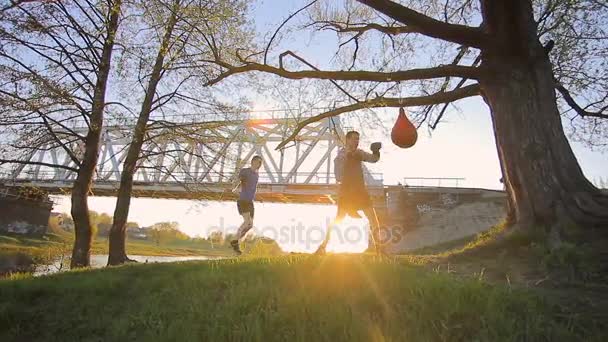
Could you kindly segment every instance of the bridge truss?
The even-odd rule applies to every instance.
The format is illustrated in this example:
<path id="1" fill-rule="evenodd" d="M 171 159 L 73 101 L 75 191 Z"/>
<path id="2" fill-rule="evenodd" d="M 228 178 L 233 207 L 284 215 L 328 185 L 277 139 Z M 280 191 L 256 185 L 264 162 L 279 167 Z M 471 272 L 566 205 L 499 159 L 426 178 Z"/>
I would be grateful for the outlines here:
<path id="1" fill-rule="evenodd" d="M 246 167 L 253 156 L 258 154 L 264 160 L 260 173 L 260 188 L 258 193 L 269 200 L 316 202 L 331 202 L 335 192 L 335 180 L 333 174 L 333 159 L 344 138 L 344 132 L 337 118 L 323 120 L 307 126 L 300 132 L 293 143 L 280 151 L 274 150 L 294 129 L 300 120 L 288 118 L 276 119 L 256 119 L 178 124 L 157 122 L 150 126 L 134 178 L 134 195 L 155 197 L 231 199 L 235 196 L 226 193 L 227 186 L 233 183 L 240 168 Z M 97 195 L 113 195 L 118 187 L 123 162 L 126 156 L 133 126 L 106 126 L 103 131 L 98 163 L 92 191 Z M 10 178 L 13 182 L 36 186 L 59 192 L 68 190 L 77 173 L 68 170 L 39 165 L 20 165 L 12 171 Z M 34 162 L 77 167 L 63 148 L 42 146 L 27 158 Z M 364 174 L 369 187 L 382 187 L 381 175 L 371 173 L 366 169 Z M 75 148 L 77 157 L 84 150 L 81 146 Z"/>

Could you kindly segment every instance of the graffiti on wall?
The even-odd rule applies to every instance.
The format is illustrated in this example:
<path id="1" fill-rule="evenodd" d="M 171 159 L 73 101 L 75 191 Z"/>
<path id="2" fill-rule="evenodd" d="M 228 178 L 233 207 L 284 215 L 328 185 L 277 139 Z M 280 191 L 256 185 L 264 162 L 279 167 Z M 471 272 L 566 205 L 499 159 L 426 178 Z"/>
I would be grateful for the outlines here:
<path id="1" fill-rule="evenodd" d="M 455 207 L 458 203 L 457 197 L 453 194 L 448 193 L 440 194 L 439 193 L 438 200 L 434 200 L 429 202 L 416 204 L 416 208 L 419 215 L 435 211 L 443 211 L 451 209 Z"/>

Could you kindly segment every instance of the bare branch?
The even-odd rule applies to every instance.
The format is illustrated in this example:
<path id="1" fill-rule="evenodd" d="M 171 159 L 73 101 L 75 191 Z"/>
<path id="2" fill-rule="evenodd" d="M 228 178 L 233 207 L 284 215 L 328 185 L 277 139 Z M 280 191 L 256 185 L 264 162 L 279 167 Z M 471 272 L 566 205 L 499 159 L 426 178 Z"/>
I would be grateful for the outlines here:
<path id="1" fill-rule="evenodd" d="M 20 5 L 23 3 L 34 2 L 38 1 L 36 0 L 9 0 L 9 4 L 1 8 L 0 11 L 3 12 L 7 11 Z"/>
<path id="2" fill-rule="evenodd" d="M 279 55 L 279 61 L 280 69 L 284 69 L 283 66 L 283 58 L 288 55 L 289 55 L 295 58 L 309 67 L 318 72 L 320 70 L 310 63 L 303 58 L 299 56 L 291 51 L 288 50 Z M 352 95 L 335 81 L 335 79 L 329 79 L 330 82 L 346 95 L 350 98 L 356 102 L 360 101 Z"/>
<path id="3" fill-rule="evenodd" d="M 434 123 L 431 125 L 431 129 L 435 129 L 445 113 L 450 103 L 445 103 L 442 108 Z M 453 90 L 459 89 L 460 88 L 464 85 L 467 80 L 466 78 L 462 78 L 458 83 Z M 477 66 L 481 61 L 481 55 L 480 55 L 478 56 L 477 56 L 472 65 L 473 66 Z M 446 82 L 442 88 L 442 92 L 446 89 L 448 84 Z M 460 55 L 454 60 L 456 63 L 459 61 L 462 56 Z M 446 80 L 447 82 L 447 77 Z"/>
<path id="4" fill-rule="evenodd" d="M 373 8 L 387 16 L 404 24 L 415 28 L 420 33 L 424 35 L 467 46 L 481 48 L 489 45 L 489 38 L 480 28 L 446 23 L 424 15 L 409 8 L 389 0 L 356 0 L 359 2 Z"/>
<path id="5" fill-rule="evenodd" d="M 415 27 L 407 26 L 386 26 L 375 23 L 363 24 L 351 24 L 327 21 L 318 21 L 313 24 L 323 24 L 318 28 L 323 29 L 328 29 L 340 33 L 356 33 L 360 34 L 369 31 L 373 30 L 378 31 L 385 34 L 394 35 L 402 34 L 407 33 L 413 33 L 418 32 Z"/>
<path id="6" fill-rule="evenodd" d="M 566 88 L 556 80 L 556 88 L 561 94 L 570 107 L 576 111 L 581 117 L 596 117 L 601 118 L 608 119 L 608 114 L 601 113 L 608 109 L 608 106 L 607 106 L 596 112 L 590 112 L 581 107 L 574 99 Z"/>
<path id="7" fill-rule="evenodd" d="M 479 84 L 473 84 L 447 92 L 440 92 L 430 95 L 415 97 L 393 98 L 378 97 L 376 98 L 341 107 L 309 118 L 299 123 L 290 136 L 283 141 L 277 146 L 276 150 L 280 150 L 288 143 L 296 138 L 298 133 L 307 125 L 321 120 L 325 118 L 336 116 L 344 113 L 367 108 L 390 107 L 409 107 L 452 102 L 461 99 L 478 95 L 480 94 L 480 88 Z"/>
<path id="8" fill-rule="evenodd" d="M 479 69 L 474 67 L 455 65 L 445 65 L 429 68 L 412 69 L 403 71 L 387 72 L 359 71 L 333 71 L 313 70 L 289 71 L 280 67 L 279 68 L 264 64 L 254 63 L 252 62 L 242 66 L 232 66 L 226 63 L 219 64 L 228 70 L 206 84 L 211 85 L 215 84 L 227 77 L 236 74 L 252 71 L 259 71 L 274 74 L 285 78 L 294 79 L 300 79 L 309 78 L 329 80 L 360 81 L 391 82 L 448 77 L 458 77 L 472 79 L 478 79 L 480 74 Z"/>
<path id="9" fill-rule="evenodd" d="M 274 39 L 282 27 L 291 19 L 299 13 L 307 8 L 311 6 L 319 0 L 314 0 L 308 4 L 292 14 L 286 18 L 276 30 L 271 38 L 268 43 L 264 53 L 264 58 L 263 60 L 265 65 L 267 62 L 267 55 L 271 45 Z"/>
<path id="10" fill-rule="evenodd" d="M 46 166 L 54 168 L 58 168 L 67 170 L 75 172 L 78 172 L 78 169 L 64 165 L 47 163 L 43 162 L 28 161 L 20 160 L 4 159 L 0 159 L 0 165 L 5 164 L 12 164 L 31 165 L 35 165 Z"/>

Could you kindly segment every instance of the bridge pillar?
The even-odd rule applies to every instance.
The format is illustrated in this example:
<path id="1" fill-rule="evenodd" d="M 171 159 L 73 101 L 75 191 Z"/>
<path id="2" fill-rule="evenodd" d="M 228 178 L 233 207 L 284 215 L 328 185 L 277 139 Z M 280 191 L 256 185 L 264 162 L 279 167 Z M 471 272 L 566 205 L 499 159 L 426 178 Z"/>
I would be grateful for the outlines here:
<path id="1" fill-rule="evenodd" d="M 49 199 L 46 193 L 30 188 L 15 188 L 0 186 L 0 233 L 9 233 L 40 236 L 45 234 L 47 230 L 49 218 L 53 203 Z"/>

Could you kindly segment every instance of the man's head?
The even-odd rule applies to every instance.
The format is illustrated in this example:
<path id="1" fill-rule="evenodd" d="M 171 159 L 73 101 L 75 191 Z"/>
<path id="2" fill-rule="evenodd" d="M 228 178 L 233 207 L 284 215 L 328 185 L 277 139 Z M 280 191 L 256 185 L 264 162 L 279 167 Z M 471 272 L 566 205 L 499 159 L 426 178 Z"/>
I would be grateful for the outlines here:
<path id="1" fill-rule="evenodd" d="M 348 131 L 346 135 L 346 149 L 350 151 L 353 151 L 357 149 L 359 144 L 359 139 L 360 135 L 359 132 L 355 131 Z"/>
<path id="2" fill-rule="evenodd" d="M 255 155 L 251 160 L 251 168 L 255 170 L 257 170 L 261 167 L 262 163 L 262 159 L 261 156 Z"/>

